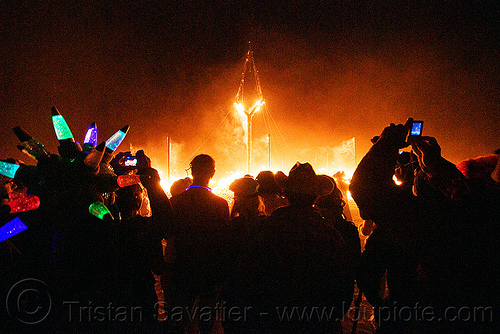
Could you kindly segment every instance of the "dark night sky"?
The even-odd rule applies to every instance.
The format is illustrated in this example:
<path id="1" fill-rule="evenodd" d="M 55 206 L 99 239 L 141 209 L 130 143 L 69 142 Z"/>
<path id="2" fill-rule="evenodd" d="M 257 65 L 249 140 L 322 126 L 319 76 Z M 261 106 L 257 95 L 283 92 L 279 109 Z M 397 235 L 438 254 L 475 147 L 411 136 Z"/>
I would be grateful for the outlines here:
<path id="1" fill-rule="evenodd" d="M 46 144 L 50 151 L 58 152 L 50 116 L 50 106 L 57 106 L 69 124 L 77 140 L 81 142 L 89 123 L 96 121 L 100 130 L 100 139 L 104 140 L 124 125 L 129 124 L 131 129 L 120 151 L 126 150 L 131 142 L 135 149 L 144 148 L 158 166 L 165 164 L 167 134 L 174 143 L 174 167 L 187 159 L 213 132 L 231 107 L 238 87 L 248 41 L 251 40 L 267 106 L 291 150 L 276 151 L 275 159 L 283 153 L 286 172 L 293 162 L 313 159 L 298 153 L 316 147 L 334 146 L 354 136 L 356 140 L 358 161 L 370 147 L 369 139 L 391 122 L 404 122 L 408 116 L 424 120 L 424 134 L 436 136 L 442 147 L 444 156 L 454 162 L 489 153 L 499 147 L 499 6 L 498 1 L 457 2 L 453 1 L 213 1 L 122 1 L 2 1 L 0 5 L 0 36 L 1 104 L 0 157 L 17 157 L 31 163 L 16 147 L 17 140 L 11 129 L 18 124 Z M 234 134 L 221 133 L 211 137 L 199 152 L 210 153 L 223 164 L 233 152 Z M 255 122 L 255 144 L 265 132 L 257 114 Z M 245 165 L 245 148 L 236 159 Z"/>

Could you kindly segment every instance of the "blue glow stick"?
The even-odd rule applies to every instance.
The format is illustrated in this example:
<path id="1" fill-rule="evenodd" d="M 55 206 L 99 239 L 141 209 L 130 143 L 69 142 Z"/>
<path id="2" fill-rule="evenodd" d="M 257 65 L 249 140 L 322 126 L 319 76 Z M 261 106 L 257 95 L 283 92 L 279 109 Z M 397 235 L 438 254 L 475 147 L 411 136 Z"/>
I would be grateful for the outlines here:
<path id="1" fill-rule="evenodd" d="M 96 146 L 98 142 L 98 130 L 95 122 L 93 122 L 86 132 L 86 135 L 84 141 L 84 146 L 85 144 L 89 144 L 95 146 Z"/>
<path id="2" fill-rule="evenodd" d="M 106 147 L 110 150 L 114 152 L 124 139 L 129 129 L 128 125 L 119 130 L 109 138 L 106 142 Z"/>
<path id="3" fill-rule="evenodd" d="M 0 228 L 0 242 L 1 242 L 27 229 L 28 228 L 19 218 L 18 216 Z"/>

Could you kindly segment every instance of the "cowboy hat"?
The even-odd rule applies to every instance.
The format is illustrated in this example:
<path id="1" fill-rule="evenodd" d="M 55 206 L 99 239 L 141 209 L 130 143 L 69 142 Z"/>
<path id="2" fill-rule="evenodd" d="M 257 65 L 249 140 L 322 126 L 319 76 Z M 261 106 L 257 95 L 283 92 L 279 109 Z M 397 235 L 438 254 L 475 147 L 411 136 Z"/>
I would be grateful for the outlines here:
<path id="1" fill-rule="evenodd" d="M 334 185 L 326 175 L 317 175 L 312 166 L 308 163 L 303 163 L 297 162 L 291 169 L 287 178 L 281 181 L 280 185 L 284 188 L 285 191 L 316 196 L 325 195 L 330 193 L 334 189 Z"/>

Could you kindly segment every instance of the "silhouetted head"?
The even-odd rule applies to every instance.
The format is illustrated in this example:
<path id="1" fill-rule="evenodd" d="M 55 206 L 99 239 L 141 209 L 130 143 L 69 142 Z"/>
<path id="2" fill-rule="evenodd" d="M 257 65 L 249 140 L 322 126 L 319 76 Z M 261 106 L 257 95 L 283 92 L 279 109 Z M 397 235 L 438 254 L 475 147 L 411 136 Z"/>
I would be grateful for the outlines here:
<path id="1" fill-rule="evenodd" d="M 257 216 L 265 211 L 263 204 L 260 199 L 257 192 L 258 187 L 258 183 L 252 176 L 247 174 L 243 178 L 237 179 L 230 184 L 229 189 L 234 192 L 234 203 L 231 214 L 232 217 L 241 216 Z"/>
<path id="2" fill-rule="evenodd" d="M 331 177 L 325 175 L 325 177 L 329 178 L 332 183 L 333 183 L 334 187 L 332 191 L 328 194 L 320 196 L 318 198 L 316 201 L 316 206 L 322 209 L 326 209 L 332 212 L 334 216 L 342 215 L 343 209 L 346 203 L 340 190 L 336 185 L 335 180 Z"/>
<path id="3" fill-rule="evenodd" d="M 192 185 L 193 181 L 191 178 L 187 177 L 182 179 L 177 180 L 171 185 L 170 190 L 170 194 L 173 196 L 177 195 L 185 191 L 188 187 Z"/>
<path id="4" fill-rule="evenodd" d="M 142 203 L 143 197 L 143 193 L 142 188 L 140 184 L 135 184 L 130 186 L 119 188 L 116 192 L 116 204 L 124 219 L 135 217 L 139 212 Z"/>
<path id="5" fill-rule="evenodd" d="M 459 169 L 465 177 L 469 179 L 482 180 L 488 180 L 491 176 L 491 174 L 495 168 L 498 161 L 498 154 L 492 154 L 484 156 L 479 156 L 475 158 L 462 161 L 455 166 Z"/>
<path id="6" fill-rule="evenodd" d="M 190 164 L 191 171 L 193 178 L 210 179 L 214 176 L 215 172 L 215 160 L 211 156 L 204 154 L 200 154 L 193 159 Z"/>
<path id="7" fill-rule="evenodd" d="M 262 171 L 257 175 L 256 180 L 258 184 L 258 192 L 260 195 L 269 194 L 276 194 L 281 195 L 282 193 L 282 189 L 278 184 L 275 178 L 275 174 L 271 171 Z"/>
<path id="8" fill-rule="evenodd" d="M 298 162 L 291 169 L 287 178 L 281 181 L 280 186 L 283 187 L 285 195 L 288 199 L 291 205 L 312 206 L 318 196 L 325 195 L 333 191 L 334 185 L 328 177 L 324 175 L 317 175 L 312 166 L 308 163 L 303 164 Z"/>
<path id="9" fill-rule="evenodd" d="M 492 186 L 495 188 L 500 188 L 500 159 L 499 150 L 496 150 L 494 154 L 484 156 L 480 156 L 473 159 L 470 159 L 463 161 L 456 165 L 457 169 L 461 171 L 464 176 L 475 183 L 481 184 L 485 186 Z"/>
<path id="10" fill-rule="evenodd" d="M 257 197 L 258 182 L 250 175 L 247 174 L 242 178 L 237 179 L 232 182 L 229 187 L 229 190 L 233 192 L 235 198 Z"/>

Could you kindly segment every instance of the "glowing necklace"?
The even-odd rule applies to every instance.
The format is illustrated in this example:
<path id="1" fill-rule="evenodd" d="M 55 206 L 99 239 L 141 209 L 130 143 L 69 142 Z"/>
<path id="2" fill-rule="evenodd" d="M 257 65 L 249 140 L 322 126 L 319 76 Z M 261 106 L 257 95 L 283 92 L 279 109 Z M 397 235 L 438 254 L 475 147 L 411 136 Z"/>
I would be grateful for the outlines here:
<path id="1" fill-rule="evenodd" d="M 211 192 L 212 192 L 212 189 L 211 188 L 199 185 L 193 185 L 189 186 L 187 189 L 186 187 L 186 191 L 193 188 L 203 188 Z"/>

